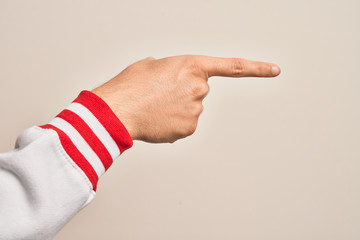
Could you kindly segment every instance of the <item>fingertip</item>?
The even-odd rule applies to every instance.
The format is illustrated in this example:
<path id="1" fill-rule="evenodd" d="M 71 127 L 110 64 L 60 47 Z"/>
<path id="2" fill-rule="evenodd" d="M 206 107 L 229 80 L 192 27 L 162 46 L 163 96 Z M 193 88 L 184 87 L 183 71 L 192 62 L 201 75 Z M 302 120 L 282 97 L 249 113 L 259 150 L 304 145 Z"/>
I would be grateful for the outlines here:
<path id="1" fill-rule="evenodd" d="M 272 74 L 274 77 L 279 75 L 281 71 L 279 67 L 277 65 L 273 65 L 272 68 Z"/>

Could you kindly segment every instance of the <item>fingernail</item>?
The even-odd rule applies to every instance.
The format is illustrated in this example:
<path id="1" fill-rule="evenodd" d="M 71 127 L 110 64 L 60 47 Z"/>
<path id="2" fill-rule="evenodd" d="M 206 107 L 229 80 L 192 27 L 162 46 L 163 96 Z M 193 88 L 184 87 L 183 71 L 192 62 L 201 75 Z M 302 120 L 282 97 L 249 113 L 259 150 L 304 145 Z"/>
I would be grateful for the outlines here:
<path id="1" fill-rule="evenodd" d="M 280 68 L 278 66 L 274 65 L 272 67 L 272 73 L 275 77 L 276 76 L 280 74 Z"/>

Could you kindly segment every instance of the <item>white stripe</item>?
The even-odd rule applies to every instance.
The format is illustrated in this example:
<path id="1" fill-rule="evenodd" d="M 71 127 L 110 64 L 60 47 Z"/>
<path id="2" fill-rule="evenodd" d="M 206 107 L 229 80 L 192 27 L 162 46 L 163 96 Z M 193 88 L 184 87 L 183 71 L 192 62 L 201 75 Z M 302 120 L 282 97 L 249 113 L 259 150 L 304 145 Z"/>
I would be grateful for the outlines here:
<path id="1" fill-rule="evenodd" d="M 63 119 L 61 118 L 56 117 L 49 123 L 52 125 L 58 128 L 64 132 L 70 139 L 76 147 L 83 155 L 91 165 L 97 174 L 100 179 L 101 175 L 105 172 L 105 169 L 101 161 L 97 155 L 79 133 L 72 125 Z"/>
<path id="2" fill-rule="evenodd" d="M 105 128 L 93 114 L 86 107 L 81 104 L 75 102 L 70 104 L 67 108 L 69 110 L 73 112 L 83 119 L 92 130 L 99 139 L 104 145 L 114 160 L 116 158 L 120 155 L 120 151 L 117 145 L 109 133 Z"/>

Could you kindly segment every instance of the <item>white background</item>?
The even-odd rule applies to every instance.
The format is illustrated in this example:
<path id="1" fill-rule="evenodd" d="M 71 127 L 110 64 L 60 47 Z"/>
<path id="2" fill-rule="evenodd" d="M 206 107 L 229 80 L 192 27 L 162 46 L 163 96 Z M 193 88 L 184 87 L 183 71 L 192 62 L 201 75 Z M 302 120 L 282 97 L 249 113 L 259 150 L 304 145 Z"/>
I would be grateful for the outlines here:
<path id="1" fill-rule="evenodd" d="M 96 199 L 75 217 L 54 239 L 194 240 L 245 239 L 249 240 L 360 239 L 360 94 L 359 68 L 360 42 L 360 2 L 356 0 L 319 0 L 287 1 L 246 0 L 120 1 L 8 1 L 0 0 L 0 131 L 1 137 L 0 148 L 2 152 L 12 149 L 17 135 L 27 127 L 46 123 L 71 102 L 82 89 L 91 89 L 108 80 L 134 61 L 150 56 L 157 58 L 181 54 L 199 54 L 226 57 L 237 57 L 274 62 L 282 68 L 281 76 L 273 79 L 244 78 L 240 79 L 210 78 L 210 94 L 205 100 L 197 131 L 193 136 L 172 144 L 150 144 L 135 142 L 134 147 L 117 160 L 100 181 Z"/>

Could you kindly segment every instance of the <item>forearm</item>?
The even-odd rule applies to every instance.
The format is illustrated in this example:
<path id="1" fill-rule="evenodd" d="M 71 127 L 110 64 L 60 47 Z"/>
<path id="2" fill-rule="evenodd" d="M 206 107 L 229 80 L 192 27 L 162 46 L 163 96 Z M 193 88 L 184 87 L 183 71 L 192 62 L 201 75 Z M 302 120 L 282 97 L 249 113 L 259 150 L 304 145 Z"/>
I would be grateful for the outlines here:
<path id="1" fill-rule="evenodd" d="M 48 124 L 41 126 L 34 126 L 24 131 L 18 138 L 14 150 L 0 155 L 0 239 L 50 239 L 79 211 L 94 198 L 98 180 L 120 154 L 132 145 L 132 140 L 124 127 L 105 102 L 90 92 L 82 92 L 75 101 Z"/>

